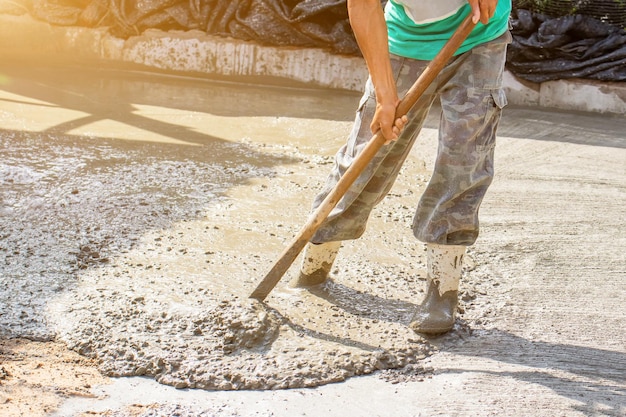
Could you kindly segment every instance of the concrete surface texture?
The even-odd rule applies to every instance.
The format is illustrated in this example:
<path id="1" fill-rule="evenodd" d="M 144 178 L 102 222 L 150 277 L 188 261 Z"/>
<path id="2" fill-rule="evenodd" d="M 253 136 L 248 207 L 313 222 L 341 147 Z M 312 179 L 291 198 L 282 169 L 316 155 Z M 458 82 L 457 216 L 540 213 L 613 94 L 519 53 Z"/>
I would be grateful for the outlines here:
<path id="1" fill-rule="evenodd" d="M 508 107 L 499 134 L 496 180 L 482 208 L 482 236 L 468 253 L 463 280 L 459 321 L 450 335 L 426 340 L 405 327 L 425 288 L 425 255 L 409 230 L 413 211 L 431 170 L 436 140 L 436 109 L 389 196 L 375 210 L 364 238 L 344 244 L 328 286 L 315 291 L 295 290 L 288 285 L 298 268 L 294 267 L 262 306 L 245 298 L 306 219 L 310 202 L 326 175 L 332 156 L 348 132 L 359 95 L 351 92 L 271 87 L 211 82 L 202 79 L 26 61 L 11 57 L 0 61 L 1 179 L 2 183 L 0 320 L 0 409 L 2 415 L 111 416 L 342 416 L 347 414 L 365 416 L 618 416 L 626 413 L 625 260 L 623 228 L 626 204 L 624 118 Z"/>

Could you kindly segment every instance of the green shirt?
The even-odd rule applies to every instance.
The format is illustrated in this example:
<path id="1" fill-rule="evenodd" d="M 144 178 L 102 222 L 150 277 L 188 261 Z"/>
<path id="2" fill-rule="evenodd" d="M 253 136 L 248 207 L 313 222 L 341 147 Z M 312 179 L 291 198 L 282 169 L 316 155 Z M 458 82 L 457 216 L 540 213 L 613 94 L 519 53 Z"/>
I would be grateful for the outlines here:
<path id="1" fill-rule="evenodd" d="M 385 7 L 385 18 L 387 23 L 389 40 L 389 51 L 396 55 L 421 60 L 432 60 L 458 27 L 471 10 L 470 5 L 466 2 L 451 9 L 450 13 L 444 14 L 438 19 L 430 16 L 425 20 L 418 23 L 412 19 L 418 20 L 419 16 L 409 17 L 411 10 L 400 4 L 403 0 L 389 0 Z M 495 13 L 486 26 L 479 22 L 455 54 L 459 54 L 465 52 L 480 44 L 493 40 L 503 34 L 508 28 L 509 17 L 511 10 L 511 0 L 499 0 Z M 421 4 L 417 8 L 427 8 L 429 0 L 421 0 Z M 420 0 L 413 0 L 414 5 Z M 404 1 L 405 5 L 412 1 Z"/>

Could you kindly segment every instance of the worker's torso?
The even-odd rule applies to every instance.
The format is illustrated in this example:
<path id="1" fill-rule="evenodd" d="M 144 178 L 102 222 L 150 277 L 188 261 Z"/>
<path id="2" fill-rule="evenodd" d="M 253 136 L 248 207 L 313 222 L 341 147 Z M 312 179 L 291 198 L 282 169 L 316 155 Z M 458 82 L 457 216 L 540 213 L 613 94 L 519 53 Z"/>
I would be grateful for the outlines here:
<path id="1" fill-rule="evenodd" d="M 471 9 L 466 0 L 440 0 L 436 1 L 416 0 L 389 0 L 385 7 L 385 16 L 388 28 L 390 52 L 398 55 L 420 60 L 431 60 L 437 53 L 469 13 Z M 500 0 L 498 4 L 494 15 L 487 25 L 478 24 L 456 53 L 463 53 L 478 45 L 496 39 L 508 29 L 508 22 L 511 9 L 511 0 Z"/>

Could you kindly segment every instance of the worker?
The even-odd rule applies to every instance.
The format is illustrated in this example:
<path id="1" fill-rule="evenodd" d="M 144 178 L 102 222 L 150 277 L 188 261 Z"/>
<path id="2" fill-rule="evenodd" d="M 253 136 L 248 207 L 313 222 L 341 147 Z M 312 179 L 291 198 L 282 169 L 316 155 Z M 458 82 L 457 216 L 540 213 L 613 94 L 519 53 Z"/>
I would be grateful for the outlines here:
<path id="1" fill-rule="evenodd" d="M 380 0 L 347 0 L 349 20 L 368 69 L 369 75 L 352 130 L 345 145 L 336 153 L 333 167 L 323 189 L 313 201 L 313 211 L 317 208 L 374 134 L 380 130 L 386 142 L 345 194 L 305 247 L 300 273 L 293 284 L 298 287 L 318 286 L 326 281 L 343 240 L 358 239 L 364 232 L 370 212 L 390 190 L 435 100 L 439 101 L 441 108 L 437 154 L 431 178 L 418 203 L 412 226 L 415 237 L 426 245 L 428 286 L 425 297 L 412 318 L 410 327 L 421 334 L 441 334 L 453 329 L 458 301 L 458 291 L 466 247 L 474 244 L 479 232 L 478 210 L 494 175 L 493 162 L 496 131 L 506 99 L 501 85 L 507 45 L 511 40 L 508 23 L 511 9 L 511 0 L 390 0 L 382 7 Z M 404 95 L 470 12 L 476 26 L 408 114 L 396 117 L 396 108 Z"/>

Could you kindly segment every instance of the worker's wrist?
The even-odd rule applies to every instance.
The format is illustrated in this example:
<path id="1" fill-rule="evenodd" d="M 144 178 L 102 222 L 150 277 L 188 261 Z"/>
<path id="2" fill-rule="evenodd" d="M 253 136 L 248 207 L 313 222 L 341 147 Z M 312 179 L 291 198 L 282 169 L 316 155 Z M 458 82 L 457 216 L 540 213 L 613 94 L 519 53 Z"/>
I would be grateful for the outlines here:
<path id="1" fill-rule="evenodd" d="M 395 106 L 398 101 L 397 93 L 395 88 L 385 87 L 387 88 L 376 88 L 375 90 L 376 100 L 378 104 L 383 105 L 391 105 Z"/>

